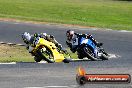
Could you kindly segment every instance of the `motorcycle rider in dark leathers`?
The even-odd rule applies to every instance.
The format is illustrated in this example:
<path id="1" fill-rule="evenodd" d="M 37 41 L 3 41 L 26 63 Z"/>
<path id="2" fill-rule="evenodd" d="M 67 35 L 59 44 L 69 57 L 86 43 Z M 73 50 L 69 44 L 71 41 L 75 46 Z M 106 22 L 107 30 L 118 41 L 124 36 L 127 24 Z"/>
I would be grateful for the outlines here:
<path id="1" fill-rule="evenodd" d="M 91 34 L 79 34 L 79 33 L 76 33 L 73 31 L 72 30 L 69 30 L 66 32 L 66 37 L 67 37 L 66 45 L 67 44 L 71 51 L 74 53 L 76 52 L 79 45 L 78 44 L 75 44 L 75 42 L 77 42 L 77 40 L 76 40 L 78 38 L 79 39 L 81 37 L 87 38 L 93 41 L 97 47 L 99 47 L 103 45 L 103 43 L 100 43 L 95 40 Z M 74 44 L 73 44 L 74 43 Z"/>

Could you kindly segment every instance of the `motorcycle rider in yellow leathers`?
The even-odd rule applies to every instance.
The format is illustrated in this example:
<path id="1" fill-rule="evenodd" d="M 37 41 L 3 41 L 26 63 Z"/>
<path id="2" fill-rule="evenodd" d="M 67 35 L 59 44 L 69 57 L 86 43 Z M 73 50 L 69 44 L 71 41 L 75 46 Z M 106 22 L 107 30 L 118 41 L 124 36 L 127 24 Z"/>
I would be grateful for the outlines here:
<path id="1" fill-rule="evenodd" d="M 37 38 L 40 38 L 38 37 L 43 38 L 48 41 L 54 43 L 57 48 L 62 49 L 62 45 L 59 43 L 57 41 L 54 37 L 53 35 L 49 35 L 46 33 L 39 33 L 41 34 L 35 33 L 33 35 L 29 34 L 31 33 L 25 32 L 22 34 L 22 38 L 24 41 L 25 44 L 26 42 L 26 46 L 30 54 L 36 45 L 36 42 Z"/>

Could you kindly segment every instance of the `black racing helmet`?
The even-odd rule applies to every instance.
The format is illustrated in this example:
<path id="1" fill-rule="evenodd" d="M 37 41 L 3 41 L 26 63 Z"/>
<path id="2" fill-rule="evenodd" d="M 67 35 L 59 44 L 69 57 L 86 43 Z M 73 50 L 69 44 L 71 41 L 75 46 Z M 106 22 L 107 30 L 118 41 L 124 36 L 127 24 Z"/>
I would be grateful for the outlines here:
<path id="1" fill-rule="evenodd" d="M 37 37 L 35 38 L 39 37 L 39 34 L 38 33 L 34 33 L 34 37 Z"/>
<path id="2" fill-rule="evenodd" d="M 74 35 L 74 31 L 70 30 L 69 29 L 66 33 L 66 36 L 69 41 L 73 39 Z"/>

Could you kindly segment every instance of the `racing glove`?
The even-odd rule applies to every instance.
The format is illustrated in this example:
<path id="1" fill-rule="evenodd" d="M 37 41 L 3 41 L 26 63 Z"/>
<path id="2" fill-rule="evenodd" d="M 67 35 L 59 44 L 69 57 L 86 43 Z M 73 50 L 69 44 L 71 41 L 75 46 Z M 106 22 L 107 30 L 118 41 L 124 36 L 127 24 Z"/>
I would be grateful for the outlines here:
<path id="1" fill-rule="evenodd" d="M 103 43 L 101 43 L 97 42 L 97 47 L 99 47 L 103 45 Z"/>

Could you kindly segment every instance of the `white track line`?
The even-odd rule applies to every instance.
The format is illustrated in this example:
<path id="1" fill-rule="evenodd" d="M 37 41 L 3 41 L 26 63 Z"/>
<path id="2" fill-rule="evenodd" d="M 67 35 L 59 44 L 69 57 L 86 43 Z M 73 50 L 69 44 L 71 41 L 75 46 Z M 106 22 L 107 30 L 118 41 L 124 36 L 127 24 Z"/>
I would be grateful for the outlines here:
<path id="1" fill-rule="evenodd" d="M 132 31 L 122 30 L 118 31 L 121 32 L 132 32 Z"/>
<path id="2" fill-rule="evenodd" d="M 78 28 L 76 29 L 81 30 L 90 30 L 90 31 L 94 30 L 98 30 L 98 28 L 80 28 L 82 29 Z"/>
<path id="3" fill-rule="evenodd" d="M 45 86 L 43 87 L 23 87 L 26 88 L 70 88 L 67 86 Z"/>
<path id="4" fill-rule="evenodd" d="M 26 88 L 45 88 L 43 87 L 23 87 Z"/>
<path id="5" fill-rule="evenodd" d="M 71 85 L 67 86 L 49 86 L 37 87 L 23 87 L 26 88 L 77 88 L 79 86 L 77 85 Z"/>
<path id="6" fill-rule="evenodd" d="M 16 64 L 16 62 L 12 62 L 8 63 L 0 63 L 1 64 L 6 64 L 4 65 L 11 64 Z"/>
<path id="7" fill-rule="evenodd" d="M 68 88 L 68 86 L 44 86 L 44 88 Z"/>

